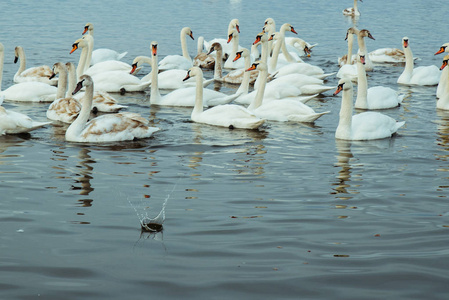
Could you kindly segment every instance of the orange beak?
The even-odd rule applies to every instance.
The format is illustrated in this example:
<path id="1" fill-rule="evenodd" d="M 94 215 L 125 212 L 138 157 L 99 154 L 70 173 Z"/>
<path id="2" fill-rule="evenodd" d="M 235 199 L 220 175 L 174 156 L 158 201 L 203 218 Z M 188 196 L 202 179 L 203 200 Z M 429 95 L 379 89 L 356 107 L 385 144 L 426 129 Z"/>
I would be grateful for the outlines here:
<path id="1" fill-rule="evenodd" d="M 78 44 L 73 44 L 72 47 L 72 51 L 71 49 L 70 54 L 77 50 L 78 48 Z"/>
<path id="2" fill-rule="evenodd" d="M 269 41 L 273 40 L 274 34 L 270 36 L 268 40 Z"/>
<path id="3" fill-rule="evenodd" d="M 157 55 L 157 45 L 152 45 L 152 55 L 155 56 Z"/>
<path id="4" fill-rule="evenodd" d="M 252 64 L 251 67 L 244 71 L 251 71 L 256 69 L 257 65 L 258 64 Z"/>
<path id="5" fill-rule="evenodd" d="M 83 35 L 88 31 L 89 27 L 87 25 L 86 27 L 85 25 L 84 30 L 82 34 Z"/>
<path id="6" fill-rule="evenodd" d="M 291 32 L 295 33 L 296 35 L 297 33 L 293 27 L 291 27 Z"/>
<path id="7" fill-rule="evenodd" d="M 133 63 L 135 64 L 132 64 L 132 68 L 130 72 L 130 74 L 133 74 L 137 68 L 137 63 Z"/>
<path id="8" fill-rule="evenodd" d="M 334 96 L 340 93 L 343 89 L 343 84 L 342 84 L 338 85 L 338 86 L 336 90 L 333 95 Z"/>
<path id="9" fill-rule="evenodd" d="M 192 40 L 194 40 L 193 33 L 192 31 L 189 35 L 190 36 Z"/>
<path id="10" fill-rule="evenodd" d="M 261 36 L 259 35 L 255 38 L 257 39 L 253 42 L 253 46 L 254 45 L 260 42 L 261 40 Z"/>
<path id="11" fill-rule="evenodd" d="M 446 49 L 446 48 L 447 47 L 443 46 L 441 47 L 440 47 L 439 51 L 435 53 L 435 55 L 443 53 Z"/>
<path id="12" fill-rule="evenodd" d="M 190 75 L 190 71 L 188 71 L 186 77 L 182 80 L 185 81 L 191 78 Z"/>
<path id="13" fill-rule="evenodd" d="M 448 64 L 448 60 L 443 60 L 443 63 L 441 67 L 440 66 L 440 70 L 443 70 Z"/>
<path id="14" fill-rule="evenodd" d="M 240 32 L 239 25 L 236 25 L 236 29 L 239 34 Z"/>
<path id="15" fill-rule="evenodd" d="M 365 64 L 366 63 L 365 56 L 360 56 L 360 60 L 362 64 Z"/>
<path id="16" fill-rule="evenodd" d="M 230 34 L 228 37 L 227 43 L 230 43 L 231 39 L 232 41 L 233 35 L 234 34 Z"/>
<path id="17" fill-rule="evenodd" d="M 242 56 L 242 52 L 237 52 L 235 58 L 233 59 L 233 63 L 234 62 L 241 58 Z"/>
<path id="18" fill-rule="evenodd" d="M 406 49 L 408 46 L 408 40 L 404 40 L 403 44 Z"/>

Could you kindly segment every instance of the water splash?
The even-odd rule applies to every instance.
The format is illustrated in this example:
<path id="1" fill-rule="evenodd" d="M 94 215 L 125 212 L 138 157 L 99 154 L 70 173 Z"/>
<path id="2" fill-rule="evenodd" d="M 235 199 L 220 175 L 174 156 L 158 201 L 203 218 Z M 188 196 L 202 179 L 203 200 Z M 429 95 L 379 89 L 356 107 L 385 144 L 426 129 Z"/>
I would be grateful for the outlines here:
<path id="1" fill-rule="evenodd" d="M 134 205 L 129 200 L 129 202 L 135 211 L 139 219 L 141 226 L 142 231 L 151 232 L 161 232 L 163 229 L 163 224 L 165 220 L 165 209 L 171 194 L 175 189 L 178 183 L 176 183 L 173 188 L 167 196 L 164 201 L 161 210 L 157 216 L 152 219 L 149 215 L 148 206 L 142 209 L 138 209 L 138 207 Z M 144 203 L 143 199 L 141 199 L 142 206 Z"/>

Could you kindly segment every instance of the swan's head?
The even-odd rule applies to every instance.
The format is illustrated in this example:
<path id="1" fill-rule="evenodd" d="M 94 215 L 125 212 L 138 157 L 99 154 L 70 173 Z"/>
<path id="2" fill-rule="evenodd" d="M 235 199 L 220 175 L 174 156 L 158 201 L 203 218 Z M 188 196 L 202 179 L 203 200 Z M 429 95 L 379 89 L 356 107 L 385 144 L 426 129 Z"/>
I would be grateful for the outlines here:
<path id="1" fill-rule="evenodd" d="M 70 73 L 70 71 L 74 71 L 75 70 L 75 66 L 74 63 L 70 62 L 67 62 L 66 64 L 66 68 Z"/>
<path id="2" fill-rule="evenodd" d="M 193 40 L 194 40 L 193 34 L 192 30 L 188 27 L 184 27 L 181 32 L 182 32 L 187 35 Z"/>
<path id="3" fill-rule="evenodd" d="M 239 33 L 240 33 L 239 24 L 239 20 L 237 19 L 232 19 L 230 22 L 229 27 L 231 28 L 235 28 L 238 32 Z"/>
<path id="4" fill-rule="evenodd" d="M 357 54 L 357 62 L 359 62 L 364 65 L 365 65 L 366 61 L 366 57 L 364 52 L 359 50 Z"/>
<path id="5" fill-rule="evenodd" d="M 157 56 L 157 51 L 158 43 L 156 41 L 152 41 L 151 44 L 152 57 L 153 56 Z"/>
<path id="6" fill-rule="evenodd" d="M 277 40 L 281 38 L 281 36 L 280 32 L 275 32 L 277 33 L 273 33 L 268 39 L 268 41 Z"/>
<path id="7" fill-rule="evenodd" d="M 255 45 L 259 43 L 268 41 L 268 39 L 267 35 L 263 32 L 259 33 L 256 37 L 255 42 L 254 40 L 253 45 Z"/>
<path id="8" fill-rule="evenodd" d="M 370 31 L 366 29 L 363 29 L 359 31 L 358 34 L 359 36 L 363 37 L 367 37 L 374 40 L 376 39 L 371 35 Z"/>
<path id="9" fill-rule="evenodd" d="M 333 95 L 335 96 L 335 95 L 339 94 L 342 90 L 345 91 L 351 89 L 352 89 L 352 83 L 350 79 L 348 78 L 343 78 L 339 80 L 337 89 L 336 90 Z"/>
<path id="10" fill-rule="evenodd" d="M 276 23 L 275 22 L 273 18 L 267 18 L 264 23 L 264 25 L 267 25 L 272 26 Z"/>
<path id="11" fill-rule="evenodd" d="M 87 46 L 87 41 L 84 37 L 86 37 L 85 35 L 83 38 L 77 39 L 72 45 L 72 51 L 71 49 L 70 54 L 77 50 L 80 46 L 81 47 L 83 48 Z"/>
<path id="12" fill-rule="evenodd" d="M 197 76 L 203 77 L 203 73 L 201 69 L 198 67 L 193 67 L 189 69 L 186 76 L 183 80 L 184 82 L 192 77 Z"/>
<path id="13" fill-rule="evenodd" d="M 447 43 L 443 44 L 440 48 L 439 51 L 436 52 L 435 55 L 440 54 L 446 51 L 449 52 L 449 43 Z"/>
<path id="14" fill-rule="evenodd" d="M 237 36 L 238 36 L 238 31 L 236 29 L 232 29 L 229 34 L 228 37 L 227 43 L 230 43 L 232 39 L 233 38 Z"/>
<path id="15" fill-rule="evenodd" d="M 14 63 L 17 63 L 20 55 L 22 54 L 23 56 L 23 48 L 20 46 L 16 46 L 15 49 L 15 54 Z"/>
<path id="16" fill-rule="evenodd" d="M 250 53 L 248 49 L 244 48 L 242 48 L 241 51 L 236 52 L 235 57 L 233 61 L 234 62 L 236 61 L 242 57 L 246 58 L 250 56 Z"/>
<path id="17" fill-rule="evenodd" d="M 443 60 L 442 67 L 441 65 L 440 70 L 442 70 L 446 67 L 448 66 L 449 56 L 449 55 L 446 55 Z"/>
<path id="18" fill-rule="evenodd" d="M 48 78 L 50 79 L 54 78 L 60 71 L 61 70 L 64 68 L 66 68 L 65 64 L 62 63 L 62 62 L 58 62 L 54 64 L 52 68 L 52 73 L 50 77 Z"/>
<path id="19" fill-rule="evenodd" d="M 255 62 L 251 65 L 252 66 L 244 71 L 248 71 L 257 70 L 260 71 L 266 71 L 267 69 L 267 65 L 264 63 L 260 61 L 256 62 Z"/>
<path id="20" fill-rule="evenodd" d="M 222 45 L 220 43 L 216 42 L 214 43 L 210 46 L 208 53 L 207 54 L 207 55 L 211 54 L 214 51 L 218 51 L 216 52 L 222 51 Z"/>
<path id="21" fill-rule="evenodd" d="M 359 34 L 360 30 L 359 30 L 355 27 L 352 27 L 348 28 L 345 39 L 346 41 L 350 35 L 355 34 Z"/>
<path id="22" fill-rule="evenodd" d="M 85 27 L 84 25 L 84 30 L 82 34 L 83 35 L 87 33 L 88 31 L 89 33 L 89 34 L 93 35 L 93 32 L 94 28 L 92 23 L 86 23 Z"/>
<path id="23" fill-rule="evenodd" d="M 73 95 L 80 91 L 83 87 L 93 86 L 93 82 L 92 78 L 88 75 L 85 74 L 80 77 L 80 81 L 77 84 L 74 91 L 72 92 L 72 96 Z"/>
<path id="24" fill-rule="evenodd" d="M 403 37 L 402 40 L 403 47 L 406 48 L 409 46 L 409 38 L 407 37 Z"/>
<path id="25" fill-rule="evenodd" d="M 281 30 L 284 29 L 287 31 L 290 31 L 296 34 L 297 34 L 297 33 L 292 25 L 288 23 L 286 23 L 282 25 Z"/>

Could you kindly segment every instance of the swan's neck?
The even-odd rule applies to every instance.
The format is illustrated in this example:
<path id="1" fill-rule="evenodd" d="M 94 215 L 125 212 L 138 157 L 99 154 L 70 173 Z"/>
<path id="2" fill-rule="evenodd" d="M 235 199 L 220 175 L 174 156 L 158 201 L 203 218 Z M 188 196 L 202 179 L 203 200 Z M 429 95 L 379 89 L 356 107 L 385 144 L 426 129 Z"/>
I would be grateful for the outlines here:
<path id="1" fill-rule="evenodd" d="M 236 30 L 233 35 L 233 46 L 232 44 L 233 48 L 232 47 L 233 51 L 233 52 L 231 56 L 233 60 L 235 57 L 235 55 L 238 50 L 239 44 L 239 35 Z"/>
<path id="2" fill-rule="evenodd" d="M 86 69 L 85 67 L 88 63 L 87 60 L 89 55 L 90 49 L 89 43 L 85 43 L 87 44 L 83 47 L 82 48 L 80 57 L 76 71 L 77 80 L 80 80 L 80 78 L 84 73 Z"/>
<path id="3" fill-rule="evenodd" d="M 181 45 L 182 49 L 182 53 L 183 57 L 184 57 L 190 61 L 192 61 L 192 60 L 188 52 L 187 45 L 186 36 L 187 36 L 185 31 L 183 30 L 182 29 L 180 36 Z"/>
<path id="4" fill-rule="evenodd" d="M 195 103 L 191 116 L 192 120 L 196 114 L 197 116 L 203 112 L 203 80 L 202 76 L 197 75 L 196 78 L 196 94 Z"/>
<path id="5" fill-rule="evenodd" d="M 158 72 L 159 74 L 158 67 L 158 59 L 157 55 L 152 55 L 151 66 L 152 64 L 152 68 L 151 75 L 152 73 L 151 80 L 151 86 L 150 103 L 155 104 L 157 104 L 161 99 L 162 98 L 159 91 L 158 84 Z"/>
<path id="6" fill-rule="evenodd" d="M 349 33 L 347 38 L 348 46 L 348 50 L 346 64 L 352 64 L 352 56 L 353 44 L 354 38 L 352 33 Z"/>
<path id="7" fill-rule="evenodd" d="M 204 37 L 202 36 L 201 35 L 198 39 L 197 44 L 197 55 L 198 55 L 202 54 L 203 50 L 204 41 Z"/>
<path id="8" fill-rule="evenodd" d="M 411 77 L 413 72 L 414 67 L 413 54 L 411 49 L 409 45 L 408 47 L 404 48 L 404 53 L 406 57 L 405 67 L 403 73 L 401 73 L 405 76 L 407 76 Z"/>
<path id="9" fill-rule="evenodd" d="M 365 67 L 361 62 L 357 62 L 358 83 L 357 84 L 357 96 L 355 104 L 355 107 L 358 108 L 366 109 L 368 108 L 367 97 L 367 80 Z"/>
<path id="10" fill-rule="evenodd" d="M 270 73 L 274 72 L 276 70 L 278 58 L 282 44 L 282 42 L 279 38 L 276 43 L 273 52 L 272 57 L 269 63 L 269 69 Z"/>
<path id="11" fill-rule="evenodd" d="M 347 140 L 351 139 L 351 131 L 352 121 L 353 105 L 352 101 L 353 95 L 353 88 L 343 90 L 342 100 L 341 107 L 339 115 L 339 122 L 338 126 L 336 130 L 336 137 L 342 139 L 347 139 Z"/>
<path id="12" fill-rule="evenodd" d="M 65 68 L 60 68 L 59 73 L 58 86 L 57 88 L 56 99 L 64 98 L 67 90 L 67 72 Z"/>
<path id="13" fill-rule="evenodd" d="M 358 0 L 354 0 L 354 12 L 357 12 L 358 10 L 358 2 L 357 4 Z"/>
<path id="14" fill-rule="evenodd" d="M 87 54 L 86 62 L 84 66 L 84 73 L 89 68 L 91 63 L 93 50 L 94 48 L 94 40 L 93 35 L 88 35 L 90 36 L 86 37 L 88 41 L 89 46 L 89 50 Z"/>
<path id="15" fill-rule="evenodd" d="M 73 66 L 68 68 L 68 86 L 67 90 L 68 92 L 66 96 L 67 97 L 71 97 L 72 95 L 71 93 L 73 92 L 76 86 L 76 82 L 77 78 L 76 77 L 76 73 L 73 67 Z"/>
<path id="16" fill-rule="evenodd" d="M 249 89 L 249 85 L 251 72 L 248 71 L 244 71 L 242 81 L 236 93 L 237 94 L 244 94 L 242 95 L 248 94 Z M 247 55 L 245 56 L 244 57 L 244 70 L 246 70 L 250 68 L 251 64 L 251 60 L 249 56 Z"/>
<path id="17" fill-rule="evenodd" d="M 441 92 L 441 97 L 438 99 L 437 104 L 437 108 L 446 109 L 444 110 L 449 110 L 449 66 L 446 66 L 441 75 L 441 79 L 445 79 L 446 81 L 446 86 L 443 86 L 443 88 Z M 440 81 L 440 85 L 444 83 Z M 446 78 L 443 77 L 446 76 Z"/>
<path id="18" fill-rule="evenodd" d="M 82 106 L 81 110 L 78 116 L 72 124 L 68 128 L 66 132 L 66 136 L 79 137 L 81 133 L 84 129 L 87 122 L 89 118 L 92 107 L 93 95 L 93 84 L 86 87 L 86 90 L 83 97 L 81 102 Z"/>
<path id="19" fill-rule="evenodd" d="M 257 60 L 260 56 L 260 54 L 258 48 L 258 44 L 254 44 L 256 45 L 252 45 L 251 48 L 250 52 L 252 56 L 253 57 Z"/>
<path id="20" fill-rule="evenodd" d="M 16 74 L 16 76 L 19 76 L 26 68 L 26 57 L 25 53 L 21 47 L 19 51 L 19 55 L 20 63 L 19 68 Z"/>
<path id="21" fill-rule="evenodd" d="M 282 43 L 281 44 L 282 52 L 284 56 L 288 62 L 296 62 L 296 61 L 291 55 L 288 50 L 286 46 L 285 40 L 285 36 L 283 32 L 281 32 L 281 38 L 277 41 Z"/>
<path id="22" fill-rule="evenodd" d="M 248 107 L 248 110 L 252 111 L 256 109 L 262 105 L 265 88 L 268 74 L 268 71 L 266 70 L 261 70 L 259 74 L 259 75 L 261 79 L 260 85 L 257 90 L 256 95 L 252 102 L 251 103 Z"/>
<path id="23" fill-rule="evenodd" d="M 223 77 L 222 72 L 223 67 L 222 64 L 222 49 L 217 49 L 216 52 L 216 56 L 214 68 L 214 79 L 220 79 Z"/>
<path id="24" fill-rule="evenodd" d="M 369 53 L 367 50 L 365 42 L 365 38 L 359 34 L 357 35 L 357 39 L 360 51 L 364 53 L 365 53 L 365 65 L 367 66 L 371 66 L 371 61 L 369 57 Z"/>

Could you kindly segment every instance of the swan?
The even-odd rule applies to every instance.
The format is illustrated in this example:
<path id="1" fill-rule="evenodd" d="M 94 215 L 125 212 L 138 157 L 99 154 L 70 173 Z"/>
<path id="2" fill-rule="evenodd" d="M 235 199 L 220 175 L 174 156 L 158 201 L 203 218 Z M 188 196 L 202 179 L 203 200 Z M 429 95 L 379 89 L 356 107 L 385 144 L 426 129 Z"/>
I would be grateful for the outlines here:
<path id="1" fill-rule="evenodd" d="M 80 56 L 80 60 L 78 65 L 80 69 L 77 69 L 78 76 L 85 74 L 92 76 L 96 75 L 103 72 L 116 71 L 122 71 L 128 74 L 132 66 L 122 61 L 114 60 L 110 60 L 98 62 L 93 65 L 89 67 L 91 60 L 93 45 L 93 37 L 90 35 L 86 35 L 79 39 L 73 44 L 71 53 L 73 53 L 78 47 L 82 47 L 82 53 Z M 133 74 L 136 75 L 140 69 L 139 67 Z M 86 53 L 83 56 L 83 51 Z M 82 43 L 81 40 L 85 42 L 86 43 Z"/>
<path id="2" fill-rule="evenodd" d="M 91 47 L 92 51 L 90 63 L 92 65 L 94 65 L 100 62 L 112 60 L 116 60 L 118 61 L 122 59 L 128 52 L 124 52 L 120 53 L 114 50 L 106 48 L 102 48 L 94 50 L 93 49 L 93 39 Z M 84 27 L 83 35 L 87 33 L 88 34 L 93 37 L 94 33 L 94 27 L 92 23 L 87 23 Z"/>
<path id="3" fill-rule="evenodd" d="M 165 90 L 172 90 L 189 87 L 195 87 L 195 80 L 189 80 L 182 82 L 185 77 L 186 71 L 178 69 L 172 69 L 162 72 L 158 73 L 158 88 Z M 152 58 L 147 56 L 137 56 L 133 61 L 132 68 L 130 73 L 133 73 L 135 69 L 145 63 L 152 66 Z M 152 72 L 140 79 L 143 81 L 147 81 L 151 82 L 152 78 Z M 205 87 L 206 87 L 215 80 L 212 79 L 208 80 L 203 81 Z"/>
<path id="4" fill-rule="evenodd" d="M 180 55 L 168 55 L 162 59 L 159 63 L 159 70 L 163 71 L 171 69 L 179 69 L 186 70 L 193 66 L 192 60 L 188 52 L 186 38 L 187 35 L 194 41 L 193 33 L 189 27 L 183 27 L 180 33 L 180 36 L 182 52 L 182 56 Z"/>
<path id="5" fill-rule="evenodd" d="M 222 72 L 222 47 L 220 43 L 217 42 L 212 44 L 210 49 L 208 53 L 216 52 L 216 61 L 214 69 L 214 78 L 216 81 L 229 83 L 232 84 L 241 84 L 245 74 L 245 70 L 250 67 L 251 62 L 250 53 L 246 48 L 242 48 L 241 51 L 237 51 L 234 57 L 234 61 L 236 61 L 244 55 L 245 55 L 243 62 L 243 68 L 238 69 L 230 72 L 223 77 Z M 256 79 L 258 74 L 253 72 L 247 74 L 252 78 L 249 79 L 253 84 Z M 248 59 L 248 62 L 244 61 Z"/>
<path id="6" fill-rule="evenodd" d="M 81 110 L 81 104 L 74 98 L 70 96 L 72 95 L 66 97 L 67 83 L 67 77 L 68 77 L 66 65 L 60 62 L 53 64 L 52 78 L 57 74 L 59 74 L 58 87 L 56 98 L 50 105 L 47 110 L 46 113 L 47 118 L 52 120 L 59 121 L 66 123 L 72 123 L 76 119 L 78 115 Z"/>
<path id="7" fill-rule="evenodd" d="M 128 113 L 106 114 L 92 119 L 88 122 L 92 105 L 94 89 L 94 83 L 92 79 L 89 75 L 82 75 L 81 80 L 77 85 L 73 93 L 77 92 L 84 86 L 86 91 L 81 103 L 82 103 L 82 108 L 77 118 L 68 128 L 65 135 L 66 141 L 77 142 L 88 142 L 92 143 L 122 141 L 149 137 L 160 128 L 148 126 L 150 122 L 136 113 Z"/>
<path id="8" fill-rule="evenodd" d="M 321 113 L 317 113 L 310 107 L 298 101 L 292 100 L 283 100 L 271 101 L 263 103 L 263 96 L 268 72 L 266 64 L 262 62 L 257 63 L 253 63 L 251 67 L 247 69 L 247 71 L 254 70 L 258 70 L 261 74 L 262 78 L 261 85 L 258 89 L 255 97 L 251 104 L 248 106 L 248 110 L 253 112 L 258 117 L 262 119 L 284 122 L 286 121 L 305 122 L 313 122 L 323 115 L 329 113 L 329 111 Z"/>
<path id="9" fill-rule="evenodd" d="M 203 69 L 213 69 L 215 64 L 215 59 L 207 53 L 203 52 L 204 44 L 204 38 L 205 37 L 201 36 L 198 38 L 197 45 L 197 55 L 194 57 L 193 62 L 193 66 L 197 66 Z"/>
<path id="10" fill-rule="evenodd" d="M 51 124 L 51 122 L 38 122 L 33 120 L 28 116 L 24 114 L 5 109 L 4 107 L 0 106 L 0 135 L 13 134 L 26 133 L 44 126 Z M 0 103 L 2 100 L 0 97 Z"/>
<path id="11" fill-rule="evenodd" d="M 422 66 L 414 68 L 413 54 L 409 45 L 409 38 L 405 36 L 402 40 L 403 47 L 406 58 L 405 69 L 399 77 L 397 83 L 401 84 L 410 85 L 437 85 L 440 79 L 441 73 L 437 66 L 433 65 L 429 66 Z"/>
<path id="12" fill-rule="evenodd" d="M 257 117 L 247 109 L 239 105 L 232 104 L 220 105 L 211 108 L 204 111 L 203 106 L 203 92 L 202 81 L 203 75 L 201 69 L 197 67 L 192 67 L 187 74 L 186 79 L 196 76 L 197 84 L 195 105 L 191 114 L 191 120 L 198 123 L 202 123 L 215 126 L 226 127 L 232 129 L 236 128 L 247 129 L 257 129 L 266 121 Z"/>
<path id="13" fill-rule="evenodd" d="M 352 7 L 347 8 L 342 11 L 343 13 L 343 15 L 350 16 L 359 16 L 361 15 L 359 10 L 357 6 L 358 2 L 357 1 L 359 0 L 354 0 L 354 6 Z M 360 2 L 364 2 L 361 0 L 360 0 Z"/>
<path id="14" fill-rule="evenodd" d="M 378 86 L 367 88 L 368 82 L 367 84 L 366 72 L 364 68 L 365 58 L 365 53 L 359 52 L 357 59 L 358 74 L 357 97 L 355 103 L 355 108 L 362 109 L 386 109 L 391 108 L 398 107 L 403 100 L 405 95 L 400 95 L 394 90 L 388 87 Z"/>
<path id="15" fill-rule="evenodd" d="M 35 81 L 44 83 L 56 86 L 57 84 L 57 79 L 50 79 L 51 74 L 52 76 L 52 71 L 50 67 L 46 65 L 39 66 L 37 67 L 33 67 L 26 69 L 26 57 L 24 49 L 20 45 L 15 48 L 15 56 L 14 63 L 17 63 L 20 59 L 20 63 L 18 71 L 14 74 L 14 83 L 18 83 Z"/>
<path id="16" fill-rule="evenodd" d="M 439 99 L 447 88 L 448 84 L 447 83 L 449 75 L 449 68 L 444 68 L 441 74 L 440 80 L 438 84 L 437 91 L 437 96 Z M 440 54 L 444 52 L 449 52 L 449 43 L 444 43 L 440 48 L 435 54 L 436 55 Z"/>
<path id="17" fill-rule="evenodd" d="M 152 72 L 151 87 L 150 102 L 152 105 L 192 107 L 195 105 L 195 95 L 197 87 L 188 87 L 175 90 L 163 96 L 160 95 L 158 81 L 158 63 L 157 50 L 158 44 L 154 40 L 151 44 L 152 52 L 152 65 L 153 67 Z M 206 106 L 211 106 L 228 103 L 234 100 L 239 94 L 228 95 L 209 89 L 204 89 L 204 100 L 203 104 Z M 203 78 L 201 78 L 201 84 L 203 84 Z M 198 84 L 198 77 L 197 82 Z"/>
<path id="18" fill-rule="evenodd" d="M 232 49 L 231 53 L 227 59 L 224 64 L 224 68 L 229 69 L 242 69 L 244 66 L 244 62 L 240 60 L 235 60 L 235 56 L 237 51 L 242 48 L 239 45 L 239 34 L 237 30 L 236 29 L 232 29 L 228 36 L 228 40 L 227 43 L 230 43 L 232 40 Z"/>
<path id="19" fill-rule="evenodd" d="M 233 46 L 233 45 L 228 44 L 227 39 L 221 38 L 215 38 L 209 41 L 204 41 L 204 48 L 206 49 L 210 49 L 211 45 L 216 42 L 218 42 L 222 45 L 223 53 L 223 59 L 226 61 L 231 54 L 232 56 Z M 229 37 L 229 35 L 233 29 L 236 29 L 238 33 L 240 33 L 239 20 L 237 19 L 233 19 L 229 22 L 228 26 L 227 37 Z"/>
<path id="20" fill-rule="evenodd" d="M 442 89 L 441 95 L 437 102 L 437 105 L 436 105 L 438 109 L 447 110 L 449 110 L 449 89 L 447 88 L 448 86 L 449 76 L 445 78 L 446 82 L 446 87 L 443 91 Z M 443 69 L 444 71 L 448 71 L 449 69 L 448 65 L 449 55 L 446 55 L 444 58 L 443 63 L 440 69 Z"/>
<path id="21" fill-rule="evenodd" d="M 1 86 L 3 74 L 4 58 L 4 47 L 2 43 L 0 43 L 0 97 L 1 99 L 0 104 L 4 100 L 8 101 L 27 102 L 51 102 L 56 99 L 57 88 L 48 84 L 40 82 L 24 82 L 15 84 L 3 91 L 1 91 Z"/>
<path id="22" fill-rule="evenodd" d="M 404 125 L 406 121 L 398 122 L 389 116 L 376 112 L 364 112 L 353 116 L 353 86 L 351 80 L 347 78 L 344 78 L 339 80 L 337 89 L 334 94 L 334 96 L 343 91 L 341 107 L 339 117 L 339 123 L 334 136 L 338 139 L 349 140 L 369 140 L 389 138 L 396 133 L 398 129 Z"/>
<path id="23" fill-rule="evenodd" d="M 91 77 L 96 84 L 96 90 L 104 92 L 118 92 L 122 93 L 127 92 L 143 92 L 149 86 L 151 82 L 142 81 L 134 75 L 129 74 L 129 72 L 132 68 L 130 65 L 127 72 L 121 71 L 110 71 L 97 73 Z M 88 41 L 89 35 L 75 41 L 70 52 L 71 54 L 80 47 L 82 48 L 79 63 L 76 71 L 78 79 L 84 72 L 85 66 L 88 65 L 87 58 L 90 51 L 90 46 Z"/>
<path id="24" fill-rule="evenodd" d="M 347 54 L 339 58 L 338 59 L 339 66 L 341 67 L 346 64 L 350 65 L 354 64 L 354 58 L 356 58 L 356 55 L 353 56 L 352 52 L 354 41 L 354 35 L 357 35 L 359 31 L 356 27 L 351 27 L 347 29 L 345 40 L 347 41 L 348 46 L 348 50 Z"/>
<path id="25" fill-rule="evenodd" d="M 117 112 L 128 107 L 118 103 L 118 101 L 108 93 L 103 91 L 95 90 L 93 100 L 93 106 L 92 110 L 95 114 L 97 112 L 112 113 Z M 68 87 L 69 95 L 66 95 L 66 97 L 72 97 L 79 100 L 83 97 L 84 93 L 80 92 L 72 96 L 71 93 L 75 88 L 77 83 L 75 65 L 69 61 L 66 65 L 68 76 Z"/>

